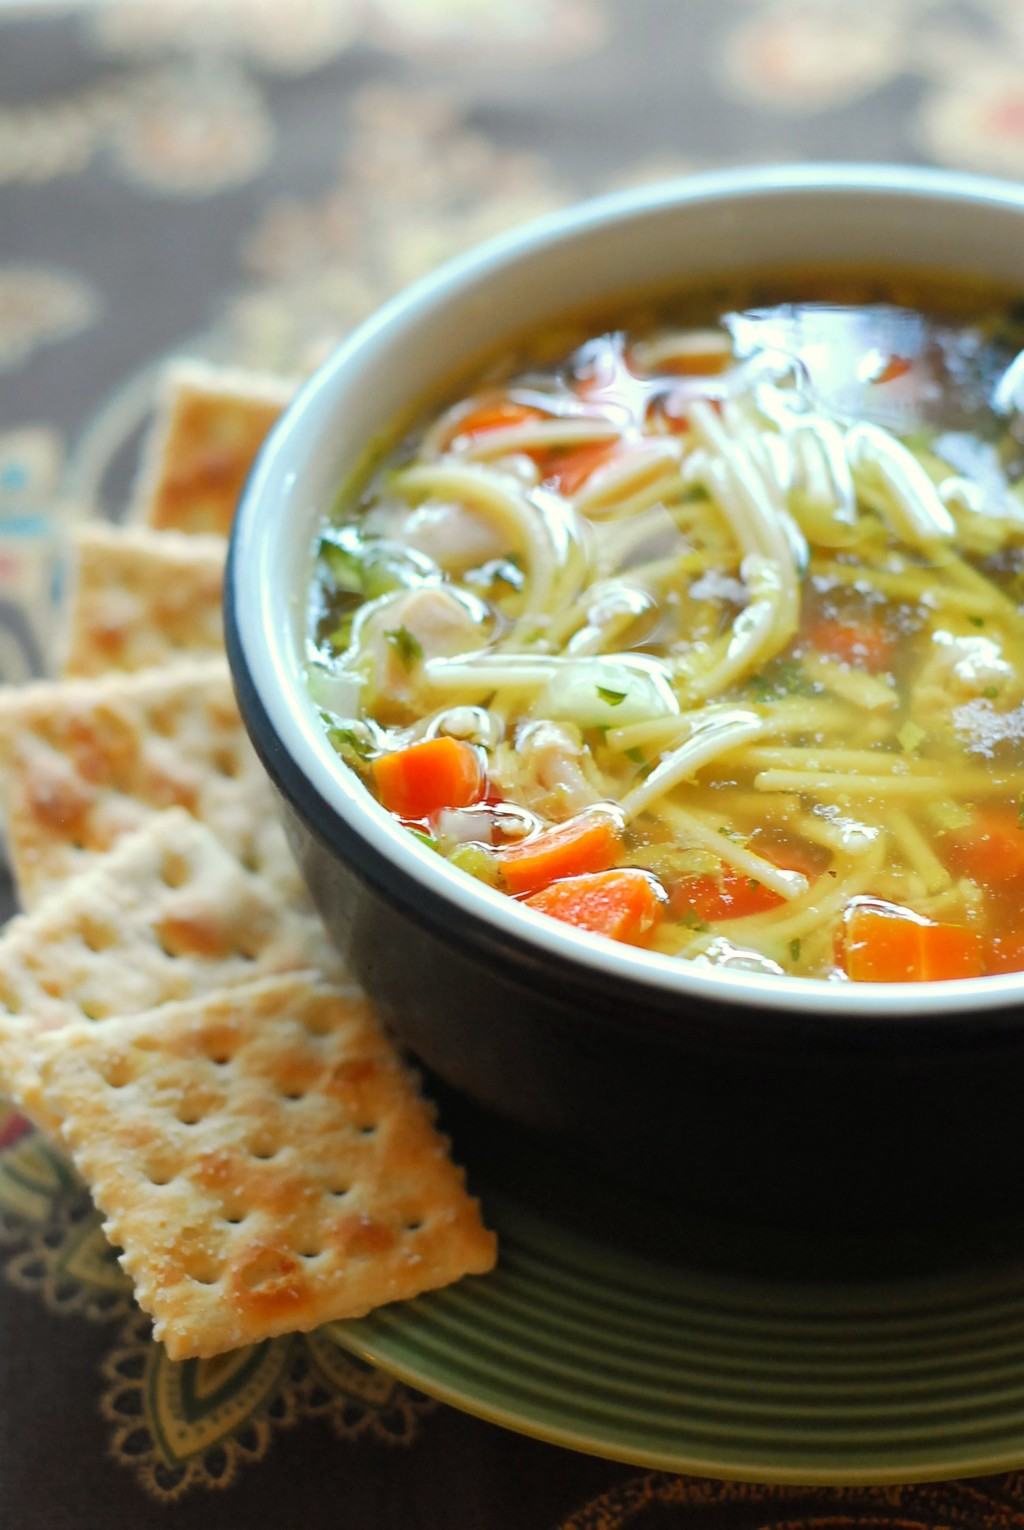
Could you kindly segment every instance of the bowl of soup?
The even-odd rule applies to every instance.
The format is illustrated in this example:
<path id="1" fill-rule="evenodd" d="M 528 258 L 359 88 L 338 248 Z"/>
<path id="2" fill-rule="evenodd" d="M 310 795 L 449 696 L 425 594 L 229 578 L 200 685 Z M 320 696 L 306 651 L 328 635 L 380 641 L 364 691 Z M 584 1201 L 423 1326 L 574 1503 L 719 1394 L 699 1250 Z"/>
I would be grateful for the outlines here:
<path id="1" fill-rule="evenodd" d="M 277 789 L 296 857 L 342 953 L 416 1057 L 455 1091 L 578 1158 L 664 1197 L 774 1217 L 870 1220 L 1004 1211 L 1017 1186 L 1017 1103 L 1024 1080 L 1024 486 L 1024 193 L 1012 186 L 929 171 L 821 167 L 702 176 L 589 204 L 486 245 L 410 290 L 362 327 L 305 387 L 266 447 L 238 511 L 227 584 L 227 640 L 243 716 Z"/>

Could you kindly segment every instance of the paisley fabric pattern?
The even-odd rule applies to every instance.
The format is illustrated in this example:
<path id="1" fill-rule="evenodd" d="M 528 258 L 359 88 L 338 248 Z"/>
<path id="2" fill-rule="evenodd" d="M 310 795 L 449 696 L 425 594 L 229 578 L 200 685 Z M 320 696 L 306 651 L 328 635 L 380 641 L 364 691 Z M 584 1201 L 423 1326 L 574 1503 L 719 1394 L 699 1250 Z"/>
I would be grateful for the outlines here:
<path id="1" fill-rule="evenodd" d="M 61 593 L 63 531 L 71 513 L 122 512 L 160 358 L 175 350 L 282 373 L 310 371 L 352 325 L 407 281 L 485 236 L 587 194 L 727 163 L 825 157 L 921 160 L 1024 176 L 1024 7 L 1019 0 L 547 0 L 104 0 L 58 4 L 0 7 L 0 679 L 16 682 L 49 666 Z M 868 1490 L 767 1488 L 645 1473 L 516 1438 L 431 1401 L 342 1351 L 324 1334 L 282 1339 L 214 1361 L 173 1366 L 153 1343 L 83 1189 L 58 1153 L 0 1106 L 0 1523 L 22 1530 L 70 1530 L 103 1525 L 364 1530 L 845 1530 L 1024 1529 L 1024 1476 Z"/>

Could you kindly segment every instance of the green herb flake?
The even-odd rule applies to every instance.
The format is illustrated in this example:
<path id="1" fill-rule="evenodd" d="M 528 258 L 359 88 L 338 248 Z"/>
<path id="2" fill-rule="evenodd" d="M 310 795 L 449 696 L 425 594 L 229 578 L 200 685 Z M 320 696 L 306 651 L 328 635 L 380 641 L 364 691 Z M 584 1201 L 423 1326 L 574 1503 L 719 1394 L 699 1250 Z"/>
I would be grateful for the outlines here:
<path id="1" fill-rule="evenodd" d="M 610 706 L 615 707 L 621 704 L 626 698 L 627 692 L 617 690 L 599 685 L 596 688 L 599 698 L 605 702 Z"/>
<path id="2" fill-rule="evenodd" d="M 793 938 L 789 943 L 789 951 L 790 959 L 795 963 L 799 962 L 801 951 L 801 941 L 797 938 Z"/>
<path id="3" fill-rule="evenodd" d="M 704 933 L 708 931 L 709 926 L 705 921 L 701 920 L 695 912 L 691 910 L 683 916 L 683 922 L 688 928 L 696 933 Z"/>
<path id="4" fill-rule="evenodd" d="M 1024 802 L 1018 806 L 1018 827 L 1024 830 Z"/>
<path id="5" fill-rule="evenodd" d="M 355 768 L 365 764 L 375 753 L 372 743 L 355 729 L 334 727 L 329 729 L 327 735 L 329 742 L 342 759 Z"/>
<path id="6" fill-rule="evenodd" d="M 344 621 L 328 635 L 327 642 L 333 654 L 344 653 L 351 645 L 353 623 L 350 617 Z"/>
<path id="7" fill-rule="evenodd" d="M 325 537 L 321 539 L 319 546 L 319 557 L 326 566 L 336 589 L 357 594 L 363 593 L 363 573 L 360 559 L 350 550 Z"/>
<path id="8" fill-rule="evenodd" d="M 747 878 L 747 885 L 750 890 L 755 891 L 759 889 L 761 885 L 757 878 L 749 876 Z"/>
<path id="9" fill-rule="evenodd" d="M 403 625 L 395 629 L 390 630 L 385 633 L 386 640 L 394 650 L 404 667 L 408 669 L 423 658 L 423 649 L 421 643 L 409 629 Z"/>
<path id="10" fill-rule="evenodd" d="M 646 758 L 642 750 L 638 747 L 632 747 L 625 751 L 627 757 L 634 763 L 640 766 L 646 765 Z"/>
<path id="11" fill-rule="evenodd" d="M 815 694 L 814 684 L 805 673 L 799 660 L 792 658 L 785 658 L 774 661 L 764 672 L 750 677 L 746 687 L 759 701 L 768 701 L 790 696 L 807 696 Z"/>
<path id="12" fill-rule="evenodd" d="M 439 849 L 437 841 L 431 836 L 419 830 L 411 828 L 408 831 L 413 837 L 426 847 L 439 853 Z"/>
<path id="13" fill-rule="evenodd" d="M 977 628 L 982 628 L 984 625 L 984 618 L 980 616 L 972 615 L 969 618 L 970 624 Z"/>
<path id="14" fill-rule="evenodd" d="M 984 699 L 991 700 L 997 699 L 999 695 L 999 689 L 995 686 L 989 686 L 984 688 L 981 694 Z"/>

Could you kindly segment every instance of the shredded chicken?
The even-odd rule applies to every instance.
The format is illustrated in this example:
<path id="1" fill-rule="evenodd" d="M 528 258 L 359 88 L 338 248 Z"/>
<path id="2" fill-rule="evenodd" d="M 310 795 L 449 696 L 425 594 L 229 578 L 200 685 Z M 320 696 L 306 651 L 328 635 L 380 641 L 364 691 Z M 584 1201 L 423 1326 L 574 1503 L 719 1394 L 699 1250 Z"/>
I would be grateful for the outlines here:
<path id="1" fill-rule="evenodd" d="M 584 769 L 589 754 L 577 728 L 549 721 L 541 721 L 525 725 L 517 734 L 515 760 L 518 768 L 519 789 L 528 806 L 554 820 L 561 820 L 602 799 Z"/>

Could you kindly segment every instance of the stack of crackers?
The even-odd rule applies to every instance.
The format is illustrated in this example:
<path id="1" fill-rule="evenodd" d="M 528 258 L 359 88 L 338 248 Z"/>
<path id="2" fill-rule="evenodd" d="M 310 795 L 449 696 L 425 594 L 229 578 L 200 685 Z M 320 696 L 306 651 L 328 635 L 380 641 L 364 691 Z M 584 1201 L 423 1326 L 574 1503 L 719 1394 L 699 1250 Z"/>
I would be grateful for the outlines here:
<path id="1" fill-rule="evenodd" d="M 273 1335 L 348 1317 L 491 1268 L 496 1248 L 412 1078 L 339 961 L 307 900 L 274 813 L 269 785 L 241 726 L 222 649 L 221 586 L 227 532 L 251 461 L 291 390 L 182 362 L 169 369 L 136 503 L 125 527 L 83 522 L 76 532 L 74 588 L 64 642 L 63 678 L 0 692 L 0 759 L 10 856 L 23 909 L 0 934 L 0 1082 L 21 1108 L 68 1150 L 105 1217 L 105 1230 L 171 1358 L 208 1356 Z"/>

